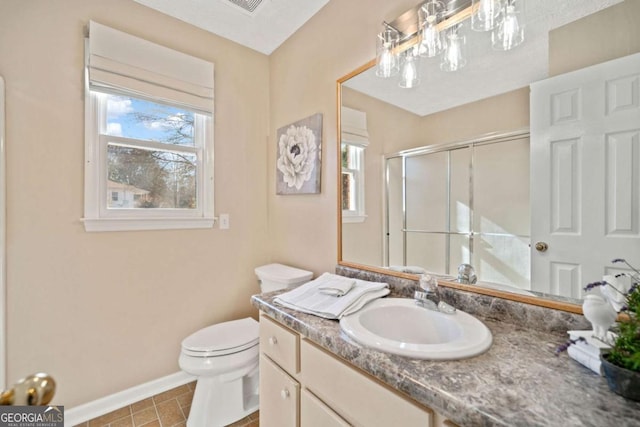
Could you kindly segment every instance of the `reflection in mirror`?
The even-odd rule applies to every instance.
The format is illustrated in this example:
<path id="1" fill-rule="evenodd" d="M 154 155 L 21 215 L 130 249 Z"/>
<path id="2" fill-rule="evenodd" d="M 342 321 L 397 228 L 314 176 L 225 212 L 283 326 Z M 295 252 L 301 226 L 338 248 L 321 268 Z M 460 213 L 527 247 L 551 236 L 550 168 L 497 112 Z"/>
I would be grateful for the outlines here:
<path id="1" fill-rule="evenodd" d="M 478 279 L 485 284 L 530 295 L 535 295 L 521 290 L 531 289 L 529 269 L 529 143 L 527 132 L 516 132 L 509 135 L 497 135 L 465 144 L 448 144 L 386 155 L 385 190 L 387 197 L 384 209 L 386 216 L 383 245 L 386 258 L 383 265 L 402 272 L 404 266 L 420 266 L 430 272 L 455 278 L 461 264 L 472 264 Z M 509 209 L 503 209 L 505 202 L 509 203 Z"/>
<path id="2" fill-rule="evenodd" d="M 639 43 L 624 38 L 630 24 L 620 18 L 639 7 L 627 2 L 611 7 L 618 2 L 595 2 L 588 0 L 579 4 L 585 8 L 577 12 L 575 3 L 564 2 L 552 20 L 539 28 L 527 27 L 531 38 L 541 37 L 545 48 L 540 52 L 540 40 L 526 40 L 519 55 L 525 55 L 511 64 L 505 55 L 498 59 L 499 70 L 494 73 L 491 67 L 492 58 L 487 57 L 480 74 L 474 74 L 472 63 L 460 74 L 439 73 L 434 84 L 428 72 L 421 71 L 423 79 L 418 90 L 393 88 L 389 82 L 375 78 L 373 70 L 364 69 L 339 81 L 341 109 L 350 108 L 365 118 L 368 143 L 362 163 L 364 185 L 358 190 L 364 213 L 362 223 L 342 221 L 339 263 L 414 273 L 426 270 L 455 281 L 459 263 L 470 263 L 475 269 L 482 288 L 473 288 L 484 294 L 487 286 L 531 296 L 520 300 L 543 305 L 565 302 L 577 304 L 564 309 L 578 311 L 584 282 L 613 271 L 603 258 L 612 259 L 596 246 L 591 251 L 603 259 L 585 262 L 595 266 L 582 276 L 578 261 L 548 262 L 560 243 L 554 241 L 552 250 L 544 252 L 546 240 L 538 239 L 540 218 L 550 216 L 549 212 L 541 213 L 529 189 L 537 182 L 551 192 L 546 199 L 559 201 L 555 204 L 559 236 L 574 233 L 578 226 L 570 212 L 580 194 L 570 191 L 586 184 L 576 184 L 577 176 L 569 173 L 577 152 L 572 143 L 556 144 L 553 155 L 557 164 L 544 172 L 530 166 L 530 143 L 528 129 L 538 107 L 530 107 L 529 83 L 547 78 L 547 70 L 554 70 L 556 74 L 599 63 L 640 50 Z M 588 41 L 605 35 L 592 33 L 594 21 L 616 31 L 604 31 L 611 45 L 626 46 L 614 55 L 607 49 L 586 59 L 565 60 L 566 52 L 578 52 L 593 44 Z M 638 191 L 632 169 L 640 166 L 634 159 L 628 165 L 617 163 L 618 177 L 633 182 L 627 187 L 632 193 Z M 637 206 L 630 211 L 629 234 L 637 234 Z M 534 258 L 546 260 L 542 269 L 532 272 L 530 265 Z M 561 28 L 550 35 L 550 30 L 600 10 L 597 14 Z M 597 172 L 601 192 L 606 192 L 604 172 Z M 523 81 L 509 77 L 522 74 L 516 64 L 526 63 Z M 621 149 L 627 142 L 609 143 L 609 150 Z M 592 171 L 593 167 L 583 164 L 579 170 Z M 594 228 L 588 221 L 583 221 L 582 228 Z M 625 245 L 623 257 L 633 256 Z M 605 152 L 595 156 L 605 159 Z M 481 90 L 469 90 L 470 85 Z M 571 102 L 562 106 L 570 109 Z"/>

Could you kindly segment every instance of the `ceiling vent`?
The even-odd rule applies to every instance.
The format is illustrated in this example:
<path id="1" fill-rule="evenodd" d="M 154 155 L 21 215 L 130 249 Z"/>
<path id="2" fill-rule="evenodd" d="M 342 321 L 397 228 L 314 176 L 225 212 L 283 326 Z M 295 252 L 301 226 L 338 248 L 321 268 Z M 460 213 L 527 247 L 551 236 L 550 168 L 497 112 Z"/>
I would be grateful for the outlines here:
<path id="1" fill-rule="evenodd" d="M 241 8 L 244 11 L 253 14 L 263 1 L 264 0 L 228 0 L 228 2 L 237 7 Z"/>

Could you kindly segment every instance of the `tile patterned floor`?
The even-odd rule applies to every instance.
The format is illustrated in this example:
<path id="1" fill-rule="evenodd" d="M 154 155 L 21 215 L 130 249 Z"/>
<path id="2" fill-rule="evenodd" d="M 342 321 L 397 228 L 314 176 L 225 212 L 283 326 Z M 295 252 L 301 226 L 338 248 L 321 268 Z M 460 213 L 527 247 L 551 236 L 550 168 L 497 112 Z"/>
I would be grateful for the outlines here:
<path id="1" fill-rule="evenodd" d="M 195 387 L 195 381 L 135 403 L 76 426 L 74 427 L 186 427 L 186 421 L 188 416 Z M 259 427 L 259 416 L 257 411 L 228 427 Z"/>

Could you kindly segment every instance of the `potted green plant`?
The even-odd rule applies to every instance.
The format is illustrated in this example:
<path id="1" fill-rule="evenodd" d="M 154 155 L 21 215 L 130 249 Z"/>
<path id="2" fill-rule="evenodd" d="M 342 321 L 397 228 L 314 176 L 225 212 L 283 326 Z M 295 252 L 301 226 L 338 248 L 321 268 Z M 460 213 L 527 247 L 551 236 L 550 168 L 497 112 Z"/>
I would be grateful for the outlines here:
<path id="1" fill-rule="evenodd" d="M 640 401 L 640 319 L 638 315 L 640 311 L 640 272 L 623 259 L 614 259 L 612 263 L 624 263 L 631 269 L 632 273 L 624 273 L 614 276 L 618 278 L 623 276 L 628 277 L 629 286 L 624 289 L 619 289 L 611 283 L 605 280 L 588 284 L 584 291 L 588 291 L 600 287 L 611 304 L 615 306 L 620 313 L 613 331 L 615 334 L 613 339 L 608 343 L 612 348 L 606 353 L 601 355 L 602 367 L 610 389 L 616 393 L 635 401 Z M 617 305 L 611 298 L 612 292 L 618 294 Z"/>

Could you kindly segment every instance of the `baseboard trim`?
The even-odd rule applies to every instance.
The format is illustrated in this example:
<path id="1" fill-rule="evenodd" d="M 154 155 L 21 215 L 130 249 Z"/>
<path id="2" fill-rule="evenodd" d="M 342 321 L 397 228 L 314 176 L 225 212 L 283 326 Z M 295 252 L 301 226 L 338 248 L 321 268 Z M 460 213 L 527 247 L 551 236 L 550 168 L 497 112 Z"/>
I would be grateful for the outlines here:
<path id="1" fill-rule="evenodd" d="M 145 383 L 136 386 L 90 402 L 65 410 L 65 427 L 71 427 L 132 404 L 139 401 L 196 380 L 197 378 L 182 371 Z"/>

